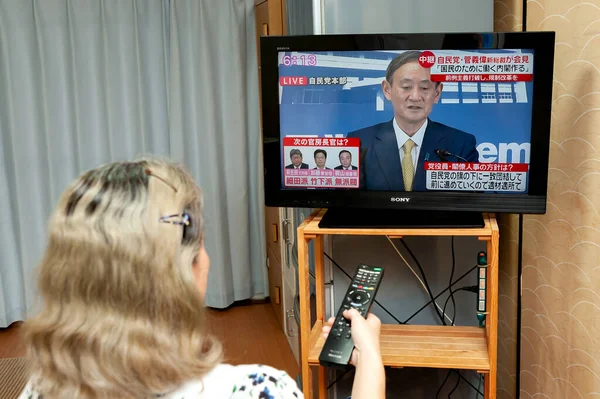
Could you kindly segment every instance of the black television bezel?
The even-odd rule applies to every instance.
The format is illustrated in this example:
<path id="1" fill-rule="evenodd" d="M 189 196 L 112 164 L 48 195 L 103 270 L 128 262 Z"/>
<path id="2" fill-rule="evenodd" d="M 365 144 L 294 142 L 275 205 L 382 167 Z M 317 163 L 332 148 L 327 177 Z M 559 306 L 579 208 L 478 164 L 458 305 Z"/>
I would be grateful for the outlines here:
<path id="1" fill-rule="evenodd" d="M 365 208 L 380 209 L 457 211 L 541 214 L 546 212 L 550 134 L 550 127 L 554 58 L 555 32 L 511 32 L 507 33 L 436 33 L 402 34 L 359 34 L 292 36 L 264 36 L 260 38 L 264 180 L 265 206 L 282 207 Z M 286 189 L 281 186 L 282 167 L 280 129 L 278 55 L 279 51 L 352 51 L 385 50 L 462 50 L 483 49 L 534 49 L 534 68 L 529 185 L 528 194 L 497 194 L 485 193 L 376 191 L 356 190 L 304 190 Z M 489 44 L 491 39 L 492 45 L 484 45 L 484 34 Z"/>

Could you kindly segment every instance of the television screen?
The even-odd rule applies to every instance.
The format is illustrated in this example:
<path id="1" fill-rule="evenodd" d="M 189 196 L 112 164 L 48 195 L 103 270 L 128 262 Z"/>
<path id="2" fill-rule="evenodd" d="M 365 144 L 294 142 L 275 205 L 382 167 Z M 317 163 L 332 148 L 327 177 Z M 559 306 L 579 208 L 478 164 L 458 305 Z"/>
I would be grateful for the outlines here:
<path id="1" fill-rule="evenodd" d="M 485 50 L 441 50 L 312 52 L 279 52 L 280 116 L 280 132 L 283 145 L 282 158 L 282 186 L 291 189 L 310 188 L 359 189 L 394 191 L 416 191 L 439 190 L 526 193 L 531 140 L 531 114 L 534 54 L 531 49 Z M 405 154 L 403 149 L 410 139 L 413 148 Z M 455 155 L 444 155 L 439 151 L 447 151 Z M 404 171 L 413 174 L 404 178 Z"/>
<path id="2" fill-rule="evenodd" d="M 311 201 L 335 207 L 346 206 L 345 199 L 360 207 L 391 207 L 394 202 L 412 204 L 415 209 L 445 209 L 449 203 L 464 210 L 490 211 L 545 212 L 553 51 L 554 35 L 545 31 L 536 39 L 535 34 L 449 34 L 379 35 L 379 40 L 364 40 L 376 35 L 341 35 L 331 36 L 263 38 L 263 111 L 268 119 L 264 118 L 267 197 L 278 197 L 281 206 L 296 200 L 300 206 L 309 205 Z"/>

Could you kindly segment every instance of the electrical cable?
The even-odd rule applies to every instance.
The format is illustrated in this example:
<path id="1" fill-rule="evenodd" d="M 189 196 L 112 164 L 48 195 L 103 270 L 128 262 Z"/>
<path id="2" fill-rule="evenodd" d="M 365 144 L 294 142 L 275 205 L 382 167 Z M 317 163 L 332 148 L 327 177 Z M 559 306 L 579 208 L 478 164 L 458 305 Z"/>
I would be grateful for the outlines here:
<path id="1" fill-rule="evenodd" d="M 326 253 L 324 251 L 324 255 L 344 274 L 351 280 L 352 280 L 352 276 L 351 276 L 334 260 Z M 378 305 L 391 317 L 399 324 L 406 324 L 401 321 L 390 312 L 379 302 L 375 299 L 374 298 L 374 302 Z"/>
<path id="2" fill-rule="evenodd" d="M 480 387 L 478 388 L 476 387 L 467 379 L 458 371 L 455 370 L 455 372 L 459 375 L 461 379 L 467 383 L 470 387 L 476 391 L 478 395 L 482 395 L 483 397 L 483 393 L 480 391 Z M 484 376 L 480 375 L 480 383 L 481 381 L 483 377 Z"/>
<path id="3" fill-rule="evenodd" d="M 417 279 L 425 290 L 428 295 L 430 295 L 431 300 L 432 296 L 426 285 L 407 261 L 393 242 L 389 236 L 386 237 L 392 246 L 408 268 L 410 269 L 413 274 Z M 449 318 L 442 309 L 437 302 L 434 301 L 435 306 L 442 312 L 443 316 L 447 318 L 450 323 L 453 323 L 453 319 Z M 421 271 L 423 273 L 422 268 Z M 414 259 L 414 254 L 413 257 Z"/>
<path id="4" fill-rule="evenodd" d="M 451 247 L 452 261 L 451 272 L 449 282 L 449 297 L 450 297 L 452 301 L 453 311 L 452 323 L 450 324 L 453 326 L 455 325 L 456 311 L 456 304 L 454 296 L 454 293 L 452 289 L 452 284 L 455 271 L 456 262 L 455 261 L 455 253 L 454 240 L 454 236 L 452 236 L 451 241 Z M 445 309 L 446 311 L 445 305 L 443 311 L 445 315 Z"/>
<path id="5" fill-rule="evenodd" d="M 439 395 L 442 389 L 448 380 L 451 374 L 452 370 L 448 370 L 448 372 L 444 380 L 438 389 L 437 393 L 436 394 L 436 399 L 440 398 L 439 397 Z"/>
<path id="6" fill-rule="evenodd" d="M 477 398 L 480 392 L 479 388 L 475 388 L 459 371 L 455 370 L 450 370 L 457 373 L 458 377 L 459 377 L 455 386 L 452 390 L 448 395 L 449 399 L 456 389 L 457 389 L 461 379 L 465 380 L 477 393 Z M 477 293 L 477 286 L 464 286 L 466 287 L 461 287 L 456 290 L 450 295 L 446 299 L 444 306 L 444 313 L 449 300 L 449 299 L 453 297 L 454 293 L 461 291 L 466 291 L 470 292 Z M 455 320 L 455 314 L 453 314 L 453 320 Z M 444 381 L 442 388 L 445 383 Z"/>
<path id="7" fill-rule="evenodd" d="M 414 313 L 406 320 L 405 319 L 404 324 L 406 324 L 436 299 L 438 298 L 448 290 L 448 288 L 446 288 L 437 295 L 431 300 L 424 305 Z M 471 268 L 455 281 L 454 280 L 453 285 L 455 285 L 460 281 L 463 279 L 479 266 L 476 265 Z"/>
<path id="8" fill-rule="evenodd" d="M 423 278 L 423 282 L 425 286 L 427 292 L 431 300 L 429 303 L 435 303 L 435 298 L 434 298 L 423 269 L 420 263 L 412 251 L 408 246 L 405 241 L 401 237 L 400 241 L 404 247 L 413 259 L 419 270 Z M 440 313 L 435 307 L 434 309 L 436 313 L 440 319 L 443 325 L 447 325 L 446 324 L 443 313 L 444 312 Z"/>
<path id="9" fill-rule="evenodd" d="M 462 380 L 466 382 L 469 386 L 477 392 L 477 395 L 479 395 L 483 396 L 483 394 L 480 390 L 480 387 L 476 387 L 457 370 L 454 370 L 459 376 Z M 480 373 L 480 384 L 483 377 Z"/>
<path id="10" fill-rule="evenodd" d="M 448 319 L 453 327 L 455 325 L 456 315 L 456 304 L 454 296 L 454 292 L 452 288 L 455 282 L 453 281 L 456 267 L 456 261 L 454 241 L 454 236 L 451 237 L 451 246 L 452 264 L 448 287 L 445 291 L 449 290 L 449 295 L 441 311 L 443 316 L 441 320 L 444 325 L 447 325 L 444 318 Z M 388 236 L 386 236 L 398 254 L 424 287 L 428 293 L 431 299 L 430 304 L 432 301 L 439 310 L 439 306 L 432 294 L 428 284 L 425 284 L 416 274 L 412 268 L 396 247 Z M 448 395 L 449 399 L 459 386 L 461 378 L 466 380 L 457 370 L 449 370 L 445 380 L 440 387 L 436 395 L 436 399 L 449 378 L 452 371 L 455 371 L 458 375 L 456 383 L 454 387 Z M 422 274 L 426 283 L 426 280 L 425 274 L 416 257 L 405 242 L 401 240 L 402 243 L 414 260 Z M 451 320 L 446 313 L 446 307 L 450 298 L 453 304 L 453 313 Z M 462 287 L 457 290 L 467 290 L 474 288 L 477 293 L 477 287 L 467 287 Z M 457 282 L 465 276 L 464 274 Z M 469 385 L 473 385 L 469 381 Z M 479 393 L 479 389 L 475 390 Z M 470 269 L 474 270 L 475 268 Z"/>
<path id="11" fill-rule="evenodd" d="M 448 397 L 448 399 L 451 399 L 451 396 L 456 390 L 459 386 L 460 385 L 461 377 L 460 372 L 459 374 L 456 370 L 452 370 L 450 371 L 454 371 L 458 373 L 458 377 L 455 385 L 453 389 L 449 392 Z"/>
<path id="12" fill-rule="evenodd" d="M 450 299 L 453 298 L 453 294 L 451 295 L 449 294 L 444 303 L 443 310 L 445 312 Z M 454 325 L 453 323 L 452 325 Z"/>
<path id="13" fill-rule="evenodd" d="M 438 390 L 438 394 L 436 395 L 436 399 L 437 397 L 447 382 L 449 375 L 453 372 L 455 372 L 459 378 L 458 377 L 458 381 L 462 380 L 466 382 L 472 389 L 476 391 L 476 399 L 481 395 L 483 398 L 483 393 L 480 391 L 483 378 L 483 377 L 480 373 L 479 378 L 479 384 L 477 388 L 457 370 L 453 369 L 450 369 L 446 377 L 442 383 L 442 384 Z M 449 396 L 454 392 L 454 388 L 449 394 Z"/>
<path id="14" fill-rule="evenodd" d="M 351 371 L 355 371 L 357 369 L 354 367 L 349 367 L 339 376 L 331 383 L 327 386 L 327 390 L 328 390 L 334 385 L 347 374 Z"/>
<path id="15" fill-rule="evenodd" d="M 467 287 L 463 287 L 456 289 L 458 290 L 453 291 L 452 298 L 454 294 L 460 291 L 465 291 L 475 293 L 477 293 L 477 286 L 465 286 Z M 449 295 L 444 303 L 444 307 L 443 308 L 445 312 L 448 303 L 451 298 L 451 296 Z"/>

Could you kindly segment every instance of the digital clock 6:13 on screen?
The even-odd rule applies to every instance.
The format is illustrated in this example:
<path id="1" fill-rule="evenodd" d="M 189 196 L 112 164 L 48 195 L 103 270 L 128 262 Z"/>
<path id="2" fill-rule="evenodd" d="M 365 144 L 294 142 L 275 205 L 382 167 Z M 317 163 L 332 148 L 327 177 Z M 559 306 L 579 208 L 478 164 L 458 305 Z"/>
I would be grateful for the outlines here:
<path id="1" fill-rule="evenodd" d="M 317 59 L 316 55 L 312 54 L 305 55 L 304 53 L 299 55 L 284 55 L 282 58 L 282 64 L 285 66 L 299 65 L 302 66 L 317 66 Z"/>

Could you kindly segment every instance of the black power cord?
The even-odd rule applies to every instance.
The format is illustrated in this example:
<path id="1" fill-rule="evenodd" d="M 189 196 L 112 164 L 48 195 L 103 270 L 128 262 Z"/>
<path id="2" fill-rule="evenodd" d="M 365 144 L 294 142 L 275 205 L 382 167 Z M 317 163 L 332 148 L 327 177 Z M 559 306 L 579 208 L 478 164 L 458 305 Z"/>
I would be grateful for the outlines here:
<path id="1" fill-rule="evenodd" d="M 440 319 L 443 325 L 447 325 L 444 319 L 445 312 L 440 314 L 438 309 L 435 305 L 435 299 L 433 295 L 424 271 L 420 263 L 410 248 L 401 237 L 400 241 L 404 248 L 410 255 L 414 261 L 418 268 L 421 274 L 427 292 L 431 300 L 429 303 L 433 303 L 433 307 L 436 313 Z"/>
<path id="2" fill-rule="evenodd" d="M 448 395 L 448 399 L 451 399 L 451 396 L 456 390 L 459 387 L 461 379 L 460 373 L 457 379 L 456 383 L 452 390 L 450 391 Z"/>
<path id="3" fill-rule="evenodd" d="M 412 315 L 404 322 L 404 324 L 408 324 L 408 322 L 424 309 L 431 303 L 432 303 L 449 289 L 450 288 L 446 288 L 437 295 L 431 300 L 424 305 Z M 474 266 L 454 281 L 452 285 L 455 285 L 463 279 L 479 266 L 476 266 L 478 265 Z"/>
<path id="4" fill-rule="evenodd" d="M 340 380 L 347 374 L 351 371 L 355 371 L 356 370 L 355 367 L 348 367 L 341 375 L 336 378 L 333 382 L 328 385 L 327 390 L 328 390 Z"/>
<path id="5" fill-rule="evenodd" d="M 484 394 L 480 391 L 482 379 L 483 378 L 481 374 L 479 380 L 480 387 L 476 387 L 459 372 L 460 371 L 454 370 L 462 380 L 466 382 L 469 386 L 477 392 L 477 396 L 481 395 L 482 397 L 483 395 Z"/>
<path id="6" fill-rule="evenodd" d="M 483 394 L 481 391 L 481 386 L 483 379 L 482 375 L 479 376 L 479 380 L 478 387 L 476 387 L 457 370 L 453 369 L 449 369 L 447 374 L 444 380 L 437 391 L 436 398 L 437 399 L 441 391 L 447 382 L 452 372 L 456 373 L 458 377 L 457 383 L 453 389 L 449 394 L 448 397 L 453 394 L 458 387 L 460 380 L 465 381 L 476 393 L 476 398 L 479 398 L 480 394 L 483 398 Z"/>
<path id="7" fill-rule="evenodd" d="M 447 297 L 443 307 L 443 311 L 445 312 L 445 311 L 450 299 L 452 298 L 454 302 L 454 294 L 460 291 L 465 291 L 474 293 L 478 294 L 478 288 L 475 284 L 475 286 L 467 286 L 459 288 L 452 292 L 451 297 L 450 295 Z M 455 312 L 453 312 L 453 323 L 455 316 Z"/>
<path id="8" fill-rule="evenodd" d="M 451 374 L 452 370 L 449 370 L 444 380 L 438 389 L 438 390 L 436 393 L 436 399 L 438 399 L 442 389 L 448 380 Z"/>
<path id="9" fill-rule="evenodd" d="M 459 377 L 456 384 L 448 395 L 449 399 L 456 389 L 457 389 L 461 379 L 465 381 L 476 391 L 479 396 L 480 392 L 480 388 L 477 388 L 466 379 L 458 370 L 450 369 L 446 378 L 440 387 L 437 393 L 439 393 L 448 380 L 450 373 L 454 371 Z M 452 294 L 448 296 L 444 304 L 443 311 L 445 312 L 447 304 L 451 297 L 453 298 L 453 294 L 462 291 L 472 292 L 478 294 L 478 288 L 475 284 L 475 286 L 469 286 L 461 287 L 455 290 Z M 455 311 L 452 319 L 454 323 L 455 317 Z"/>
<path id="10" fill-rule="evenodd" d="M 451 272 L 449 280 L 449 298 L 451 298 L 453 307 L 452 326 L 456 325 L 455 324 L 456 312 L 456 304 L 454 296 L 454 293 L 452 289 L 452 285 L 454 276 L 456 263 L 455 260 L 455 255 L 454 236 L 452 236 L 451 241 L 451 247 L 452 261 Z M 443 312 L 445 315 L 447 301 L 443 308 Z"/>

